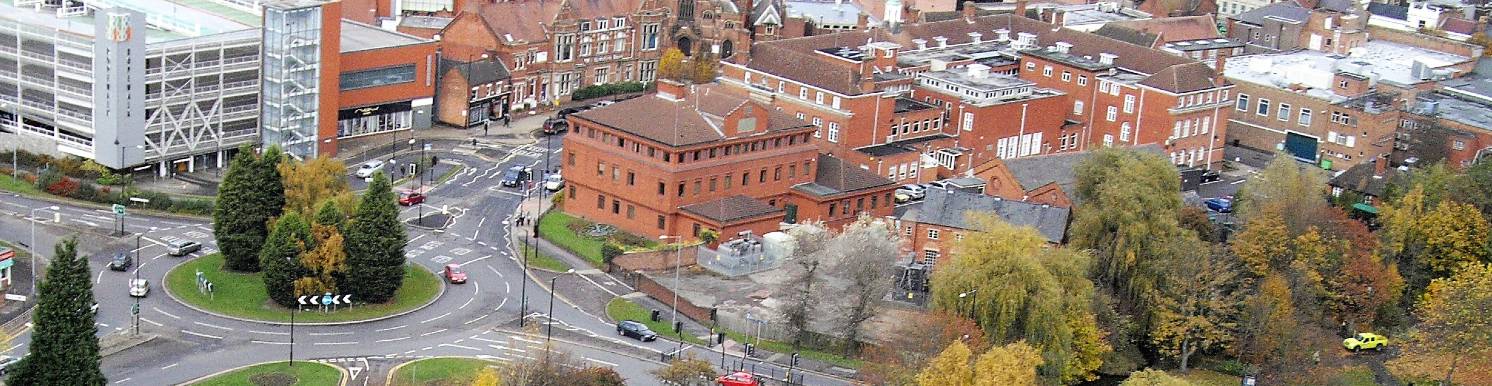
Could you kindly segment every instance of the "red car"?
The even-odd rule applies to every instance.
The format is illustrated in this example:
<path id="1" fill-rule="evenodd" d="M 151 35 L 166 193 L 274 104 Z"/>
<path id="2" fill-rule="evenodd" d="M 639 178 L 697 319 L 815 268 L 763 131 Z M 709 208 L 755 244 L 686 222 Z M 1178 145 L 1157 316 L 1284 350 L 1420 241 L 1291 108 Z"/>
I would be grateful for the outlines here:
<path id="1" fill-rule="evenodd" d="M 418 192 L 401 192 L 398 201 L 400 205 L 409 206 L 423 203 L 426 197 L 422 194 Z"/>
<path id="2" fill-rule="evenodd" d="M 467 280 L 467 275 L 461 270 L 459 265 L 455 264 L 449 264 L 444 267 L 443 275 L 451 284 L 464 284 Z"/>

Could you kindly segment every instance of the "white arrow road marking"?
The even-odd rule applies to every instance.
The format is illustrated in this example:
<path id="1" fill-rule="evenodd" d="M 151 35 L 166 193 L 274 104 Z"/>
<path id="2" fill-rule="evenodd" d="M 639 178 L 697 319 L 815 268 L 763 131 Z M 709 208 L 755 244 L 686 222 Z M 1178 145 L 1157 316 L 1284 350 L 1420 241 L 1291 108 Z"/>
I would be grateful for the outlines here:
<path id="1" fill-rule="evenodd" d="M 208 338 L 222 340 L 220 339 L 224 339 L 220 336 L 211 335 L 199 333 L 184 329 L 180 332 L 187 334 Z"/>
<path id="2" fill-rule="evenodd" d="M 587 357 L 584 357 L 585 360 L 600 364 L 615 367 L 619 364 L 599 360 Z"/>

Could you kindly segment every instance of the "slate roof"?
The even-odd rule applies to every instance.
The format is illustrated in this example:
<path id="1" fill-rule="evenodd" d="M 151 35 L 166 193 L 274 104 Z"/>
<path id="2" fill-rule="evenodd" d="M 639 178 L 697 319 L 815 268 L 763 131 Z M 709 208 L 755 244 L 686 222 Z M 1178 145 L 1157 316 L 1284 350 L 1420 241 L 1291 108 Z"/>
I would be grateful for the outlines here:
<path id="1" fill-rule="evenodd" d="M 679 209 L 686 212 L 692 213 L 721 224 L 727 224 L 740 220 L 754 218 L 782 213 L 784 209 L 771 206 L 760 200 L 741 195 L 733 195 L 710 201 L 683 206 Z"/>
<path id="2" fill-rule="evenodd" d="M 1113 23 L 1107 23 L 1092 33 L 1137 45 L 1150 47 L 1154 47 L 1159 39 L 1160 35 L 1155 33 L 1151 33 Z"/>
<path id="3" fill-rule="evenodd" d="M 1055 183 L 1067 194 L 1074 204 L 1079 204 L 1080 199 L 1075 194 L 1074 187 L 1076 182 L 1075 167 L 1081 162 L 1087 158 L 1090 152 L 1068 152 L 1002 160 L 1006 167 L 1023 189 L 1030 190 L 1049 184 Z M 1137 150 L 1161 154 L 1160 145 L 1150 144 L 1132 147 Z"/>
<path id="4" fill-rule="evenodd" d="M 442 75 L 454 69 L 460 72 L 467 80 L 468 86 L 486 84 L 510 78 L 510 73 L 506 66 L 500 61 L 491 58 L 470 62 L 445 59 L 440 60 L 440 71 Z"/>
<path id="5" fill-rule="evenodd" d="M 431 43 L 434 41 L 399 32 L 392 31 L 345 19 L 341 21 L 340 52 L 344 53 L 418 44 Z"/>
<path id="6" fill-rule="evenodd" d="M 1050 243 L 1062 243 L 1065 239 L 1071 209 L 1061 207 L 1010 200 L 976 193 L 932 188 L 928 190 L 924 199 L 918 202 L 898 208 L 898 216 L 903 220 L 961 229 L 972 229 L 973 225 L 967 222 L 967 213 L 972 212 L 992 212 L 1006 222 L 1016 226 L 1035 228 Z"/>
<path id="7" fill-rule="evenodd" d="M 1386 168 L 1383 176 L 1375 176 L 1375 162 L 1363 162 L 1352 167 L 1329 180 L 1328 185 L 1377 197 L 1383 197 L 1391 183 L 1403 177 L 1403 173 L 1397 169 L 1391 168 Z M 1376 162 L 1387 162 L 1381 159 Z"/>
<path id="8" fill-rule="evenodd" d="M 500 41 L 541 41 L 549 39 L 546 33 L 547 28 L 567 7 L 574 12 L 575 19 L 590 19 L 629 15 L 640 10 L 642 0 L 552 0 L 550 1 L 522 1 L 474 2 L 476 11 L 493 31 Z"/>
<path id="9" fill-rule="evenodd" d="M 1408 8 L 1404 6 L 1377 2 L 1368 2 L 1367 11 L 1375 17 L 1386 17 L 1399 20 L 1407 20 L 1407 14 Z"/>
<path id="10" fill-rule="evenodd" d="M 1232 19 L 1256 25 L 1263 25 L 1266 18 L 1277 18 L 1297 22 L 1305 22 L 1309 19 L 1310 10 L 1292 1 L 1283 1 L 1254 9 L 1231 17 Z"/>
<path id="11" fill-rule="evenodd" d="M 718 90 L 712 85 L 701 85 L 682 99 L 671 99 L 655 94 L 629 99 L 607 106 L 593 109 L 570 115 L 671 146 L 687 146 L 751 135 L 760 134 L 760 130 L 742 134 L 726 134 L 735 131 L 722 129 L 723 118 L 736 109 L 748 104 L 765 109 L 770 116 L 765 132 L 807 128 L 812 126 L 785 113 L 751 102 L 744 96 Z"/>
<path id="12" fill-rule="evenodd" d="M 817 196 L 829 196 L 894 185 L 894 182 L 881 175 L 848 163 L 828 154 L 818 155 L 814 182 L 795 185 L 793 189 Z"/>
<path id="13" fill-rule="evenodd" d="M 1048 45 L 1059 41 L 1072 43 L 1071 55 L 1098 57 L 1100 53 L 1115 54 L 1117 66 L 1149 76 L 1171 67 L 1196 67 L 1196 70 L 1182 71 L 1186 75 L 1212 70 L 1201 62 L 1103 36 L 1064 28 L 1053 29 L 1049 23 L 1005 14 L 958 20 L 906 24 L 896 32 L 881 28 L 754 43 L 747 67 L 846 95 L 862 95 L 873 90 L 861 90 L 859 69 L 826 61 L 831 58 L 815 51 L 826 48 L 859 47 L 869 42 L 890 42 L 906 47 L 915 47 L 914 39 L 933 41 L 936 36 L 946 37 L 949 45 L 963 44 L 972 41 L 969 32 L 979 32 L 987 36 L 997 29 L 1008 29 L 1012 37 L 1022 32 L 1035 34 L 1040 45 Z M 1162 90 L 1173 92 L 1217 86 L 1215 76 L 1185 78 L 1181 80 L 1147 83 L 1179 88 Z M 998 42 L 986 40 L 991 50 L 998 48 Z"/>

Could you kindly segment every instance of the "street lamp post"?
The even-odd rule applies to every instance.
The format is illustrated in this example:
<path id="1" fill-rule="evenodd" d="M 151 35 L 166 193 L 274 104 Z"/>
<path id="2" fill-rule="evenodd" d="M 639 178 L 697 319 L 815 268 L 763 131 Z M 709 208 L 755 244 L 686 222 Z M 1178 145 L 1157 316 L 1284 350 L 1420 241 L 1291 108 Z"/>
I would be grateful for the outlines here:
<path id="1" fill-rule="evenodd" d="M 422 147 L 420 158 L 414 164 L 417 169 L 415 173 L 421 173 L 416 175 L 419 184 L 416 189 L 418 190 L 422 190 L 424 182 L 422 171 L 425 168 L 420 165 L 424 162 L 425 157 L 425 153 Z M 418 212 L 417 225 L 423 225 L 423 210 L 424 204 L 422 201 L 418 206 Z M 412 149 L 416 141 L 413 137 L 409 141 Z"/>
<path id="2" fill-rule="evenodd" d="M 665 240 L 671 238 L 675 239 L 680 244 L 675 246 L 676 254 L 676 263 L 674 269 L 674 287 L 671 291 L 673 293 L 671 322 L 677 324 L 678 306 L 678 292 L 680 288 L 681 252 L 683 239 L 682 236 L 672 235 L 659 236 L 659 240 Z"/>
<path id="3" fill-rule="evenodd" d="M 546 315 L 547 323 L 546 330 L 545 353 L 546 368 L 550 350 L 550 343 L 552 335 L 552 331 L 554 322 L 553 313 L 555 293 L 555 287 L 557 279 L 568 274 L 574 274 L 575 270 L 572 268 L 561 274 L 551 278 L 549 309 Z"/>
<path id="4" fill-rule="evenodd" d="M 971 301 L 970 304 L 970 310 L 971 316 L 977 323 L 977 315 L 972 315 L 977 313 L 977 293 L 978 289 L 974 289 L 969 291 L 960 293 L 958 296 L 961 300 L 962 298 L 969 297 Z"/>
<path id="5" fill-rule="evenodd" d="M 36 267 L 40 256 L 37 251 L 36 244 L 35 230 L 36 214 L 37 210 L 50 210 L 55 212 L 61 210 L 57 205 L 44 208 L 33 208 L 30 213 L 31 223 L 31 231 L 29 249 L 31 256 L 30 268 L 31 274 L 31 287 L 29 295 L 35 298 L 36 294 Z"/>
<path id="6" fill-rule="evenodd" d="M 150 227 L 148 231 L 137 234 L 136 247 L 134 251 L 134 260 L 135 264 L 134 273 L 134 281 L 140 281 L 140 276 L 139 269 L 141 261 L 140 257 L 141 245 L 141 240 L 144 234 L 157 230 L 157 227 Z M 134 335 L 139 336 L 139 323 L 140 297 L 134 297 L 134 305 L 132 309 L 132 325 Z"/>
<path id="7" fill-rule="evenodd" d="M 526 294 L 526 285 L 529 280 L 520 280 L 521 284 L 520 297 L 520 303 L 519 326 L 521 329 L 525 324 L 526 310 L 527 301 Z M 522 254 L 523 270 L 525 276 L 527 274 L 528 266 L 528 256 L 526 244 L 521 251 Z M 504 221 L 503 224 L 508 226 L 509 232 L 509 241 L 513 240 L 513 235 L 516 231 L 516 221 Z"/>

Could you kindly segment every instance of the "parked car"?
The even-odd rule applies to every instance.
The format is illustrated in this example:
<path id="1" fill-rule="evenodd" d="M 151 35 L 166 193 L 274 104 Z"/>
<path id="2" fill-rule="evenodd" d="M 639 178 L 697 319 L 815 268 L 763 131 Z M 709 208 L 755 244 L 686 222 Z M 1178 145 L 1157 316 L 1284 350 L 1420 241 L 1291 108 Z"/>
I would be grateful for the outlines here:
<path id="1" fill-rule="evenodd" d="M 446 264 L 442 274 L 451 284 L 464 284 L 467 280 L 467 274 L 463 272 L 458 264 Z"/>
<path id="2" fill-rule="evenodd" d="M 911 200 L 911 196 L 898 190 L 894 195 L 895 204 L 899 204 L 908 202 Z"/>
<path id="3" fill-rule="evenodd" d="M 941 180 L 937 181 L 933 181 L 922 185 L 926 188 L 935 188 L 947 190 L 950 186 L 946 180 Z"/>
<path id="4" fill-rule="evenodd" d="M 546 190 L 553 191 L 558 191 L 563 188 L 564 184 L 564 180 L 560 174 L 556 173 L 545 176 L 544 186 Z"/>
<path id="5" fill-rule="evenodd" d="M 1354 336 L 1343 340 L 1343 346 L 1348 350 L 1356 352 L 1365 349 L 1382 350 L 1383 346 L 1388 345 L 1388 340 L 1383 336 L 1372 333 L 1359 333 Z"/>
<path id="6" fill-rule="evenodd" d="M 912 200 L 916 200 L 924 198 L 926 194 L 926 187 L 915 184 L 906 184 L 899 188 L 894 192 L 897 194 L 905 194 Z"/>
<path id="7" fill-rule="evenodd" d="M 129 282 L 129 295 L 132 297 L 146 297 L 150 289 L 148 279 L 131 279 Z"/>
<path id="8" fill-rule="evenodd" d="M 400 193 L 398 201 L 399 204 L 405 206 L 409 206 L 423 203 L 427 197 L 421 193 L 410 191 L 405 191 Z"/>
<path id="9" fill-rule="evenodd" d="M 384 160 L 370 160 L 360 165 L 358 169 L 355 173 L 356 176 L 360 178 L 368 178 L 383 168 L 384 164 Z"/>
<path id="10" fill-rule="evenodd" d="M 617 323 L 617 330 L 619 335 L 626 337 L 632 337 L 644 342 L 652 341 L 656 340 L 658 336 L 644 324 L 636 321 L 628 320 Z"/>
<path id="11" fill-rule="evenodd" d="M 108 264 L 108 269 L 116 271 L 127 271 L 133 264 L 133 257 L 128 251 L 122 251 L 115 254 L 114 258 Z"/>
<path id="12" fill-rule="evenodd" d="M 531 169 L 521 166 L 514 166 L 505 171 L 501 179 L 501 185 L 507 187 L 516 187 L 527 181 L 531 178 Z"/>
<path id="13" fill-rule="evenodd" d="M 1215 170 L 1209 170 L 1202 173 L 1200 179 L 1200 183 L 1216 182 L 1221 180 L 1221 173 Z"/>
<path id="14" fill-rule="evenodd" d="M 0 376 L 6 375 L 9 371 L 13 370 L 14 365 L 22 359 L 19 357 L 14 357 L 7 355 L 0 355 Z"/>
<path id="15" fill-rule="evenodd" d="M 172 240 L 168 243 L 167 247 L 169 255 L 178 257 L 187 255 L 200 250 L 201 248 L 201 244 L 190 240 Z"/>
<path id="16" fill-rule="evenodd" d="M 1210 198 L 1204 201 L 1205 206 L 1209 210 L 1220 213 L 1232 213 L 1232 197 L 1216 197 L 1214 198 Z"/>
<path id="17" fill-rule="evenodd" d="M 546 119 L 543 123 L 542 132 L 546 135 L 552 135 L 564 132 L 568 130 L 568 123 L 565 118 L 555 117 Z"/>

